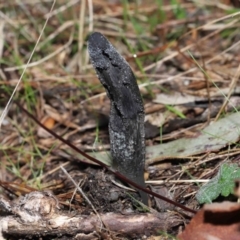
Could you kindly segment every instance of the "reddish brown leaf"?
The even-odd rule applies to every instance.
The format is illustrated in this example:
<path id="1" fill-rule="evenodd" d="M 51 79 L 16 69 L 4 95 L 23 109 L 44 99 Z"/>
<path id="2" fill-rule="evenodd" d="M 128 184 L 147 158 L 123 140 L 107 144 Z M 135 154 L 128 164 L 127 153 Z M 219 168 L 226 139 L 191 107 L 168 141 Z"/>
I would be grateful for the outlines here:
<path id="1" fill-rule="evenodd" d="M 178 238 L 182 240 L 210 240 L 214 239 L 219 240 L 236 240 L 240 239 L 240 204 L 236 203 L 228 202 L 221 203 L 206 204 L 194 217 L 186 228 L 182 233 L 178 235 Z"/>

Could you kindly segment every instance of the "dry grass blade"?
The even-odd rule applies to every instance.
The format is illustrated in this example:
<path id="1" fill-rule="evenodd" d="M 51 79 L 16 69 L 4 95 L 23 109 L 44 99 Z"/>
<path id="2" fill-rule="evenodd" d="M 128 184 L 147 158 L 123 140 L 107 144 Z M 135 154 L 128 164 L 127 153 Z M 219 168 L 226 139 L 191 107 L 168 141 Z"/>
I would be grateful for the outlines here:
<path id="1" fill-rule="evenodd" d="M 240 65 L 239 65 L 237 70 L 230 84 L 229 89 L 230 87 L 228 95 L 225 98 L 225 100 L 217 115 L 215 119 L 215 121 L 217 121 L 224 110 L 227 104 L 230 100 L 230 96 L 232 95 L 233 91 L 237 84 L 238 79 L 239 81 L 240 75 Z"/>
<path id="2" fill-rule="evenodd" d="M 13 91 L 11 96 L 6 105 L 2 113 L 1 112 L 0 121 L 0 128 L 1 128 L 3 121 L 6 116 L 8 111 L 13 98 L 18 88 L 25 73 L 27 68 L 29 65 L 36 48 L 43 34 L 44 30 L 47 25 L 49 19 L 48 17 L 44 24 L 43 28 L 39 36 L 31 54 L 26 65 L 25 64 L 24 69 Z M 50 10 L 50 12 L 52 11 L 56 2 L 56 0 L 54 0 Z"/>
<path id="3" fill-rule="evenodd" d="M 5 68 L 4 70 L 7 72 L 23 69 L 30 68 L 41 64 L 54 57 L 59 54 L 70 46 L 72 42 L 73 38 L 73 33 L 71 33 L 68 42 L 59 48 L 54 52 L 45 57 L 38 61 L 30 63 L 25 64 L 20 66 Z"/>
<path id="4" fill-rule="evenodd" d="M 64 173 L 71 181 L 75 186 L 76 188 L 81 194 L 92 208 L 96 215 L 98 216 L 99 220 L 101 223 L 100 231 L 101 231 L 103 224 L 103 222 L 99 214 L 89 199 L 83 191 L 79 185 L 82 183 L 77 184 L 73 179 L 71 176 L 66 170 L 63 166 L 60 166 L 61 169 Z"/>

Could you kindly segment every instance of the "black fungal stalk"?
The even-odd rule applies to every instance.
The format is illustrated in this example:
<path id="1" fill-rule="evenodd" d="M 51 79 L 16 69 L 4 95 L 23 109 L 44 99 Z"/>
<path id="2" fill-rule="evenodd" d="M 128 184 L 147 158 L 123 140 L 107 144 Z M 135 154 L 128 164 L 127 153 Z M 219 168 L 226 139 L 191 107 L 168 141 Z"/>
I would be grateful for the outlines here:
<path id="1" fill-rule="evenodd" d="M 142 186 L 145 186 L 144 179 L 145 151 L 144 113 L 144 109 L 142 100 L 136 79 L 129 65 L 126 61 L 117 51 L 112 45 L 102 34 L 96 32 L 91 34 L 88 40 L 88 49 L 91 61 L 95 69 L 100 81 L 104 87 L 111 102 L 109 129 L 111 152 L 114 168 L 132 181 Z M 148 205 L 148 197 L 146 193 L 140 190 L 141 197 L 144 204 Z"/>

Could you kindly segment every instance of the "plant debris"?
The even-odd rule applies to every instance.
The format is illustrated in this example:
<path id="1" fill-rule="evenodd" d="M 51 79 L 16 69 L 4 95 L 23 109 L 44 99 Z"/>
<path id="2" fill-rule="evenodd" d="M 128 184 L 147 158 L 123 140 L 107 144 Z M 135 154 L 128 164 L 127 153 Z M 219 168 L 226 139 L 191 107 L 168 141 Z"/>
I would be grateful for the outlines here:
<path id="1" fill-rule="evenodd" d="M 78 239 L 147 239 L 152 237 L 170 239 L 178 235 L 184 239 L 194 239 L 193 234 L 200 237 L 208 231 L 223 239 L 238 236 L 236 230 L 227 236 L 221 235 L 218 211 L 213 210 L 215 205 L 202 206 L 196 199 L 196 194 L 203 184 L 216 177 L 223 164 L 239 167 L 239 121 L 240 91 L 239 18 L 238 1 L 223 0 L 216 2 L 203 1 L 199 2 L 182 0 L 176 1 L 101 1 L 60 0 L 56 1 L 23 1 L 5 2 L 0 4 L 0 52 L 1 56 L 0 79 L 0 113 L 4 113 L 0 121 L 0 191 L 0 217 L 2 238 L 13 239 L 25 239 L 31 237 L 37 239 Z M 87 39 L 94 32 L 99 32 L 105 36 L 130 65 L 136 78 L 143 102 L 145 121 L 146 162 L 144 172 L 144 178 L 147 188 L 170 198 L 171 205 L 165 203 L 149 194 L 149 208 L 141 206 L 139 193 L 122 182 L 115 181 L 112 174 L 101 166 L 112 165 L 108 130 L 110 102 L 90 63 L 87 48 Z M 83 152 L 104 162 L 100 165 L 75 151 L 48 132 L 44 130 L 23 111 L 21 107 L 25 108 L 46 127 Z M 222 214 L 228 216 L 237 211 L 236 199 L 231 195 L 225 194 L 211 201 L 233 201 L 232 205 Z M 79 231 L 67 228 L 58 236 L 60 223 L 49 225 L 56 218 L 79 224 Z M 237 226 L 237 214 L 232 221 L 225 219 L 230 224 L 225 228 Z M 203 218 L 208 210 L 211 222 L 205 223 Z M 197 212 L 196 217 L 201 224 L 192 224 L 195 220 L 192 213 Z M 19 226 L 13 232 L 11 220 Z M 6 107 L 13 91 L 13 101 Z M 71 176 L 72 181 L 67 177 L 62 168 Z M 43 233 L 32 226 L 42 227 Z M 192 217 L 192 221 L 186 229 L 186 236 L 184 230 Z M 32 60 L 27 64 L 33 51 Z M 206 224 L 207 229 L 199 229 Z M 34 228 L 39 235 L 33 233 Z M 180 203 L 185 209 L 179 208 Z M 75 183 L 80 190 L 76 190 Z"/>

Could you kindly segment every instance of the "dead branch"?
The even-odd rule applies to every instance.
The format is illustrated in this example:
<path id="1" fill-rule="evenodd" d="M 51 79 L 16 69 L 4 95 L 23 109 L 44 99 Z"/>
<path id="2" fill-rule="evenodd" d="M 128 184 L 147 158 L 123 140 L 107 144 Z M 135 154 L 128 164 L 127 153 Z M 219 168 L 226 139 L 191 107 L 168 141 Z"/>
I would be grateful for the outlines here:
<path id="1" fill-rule="evenodd" d="M 101 223 L 99 219 L 96 215 L 92 215 L 88 216 L 84 215 L 73 215 L 72 213 L 61 211 L 58 206 L 58 202 L 55 196 L 48 192 L 33 192 L 22 197 L 20 197 L 18 201 L 9 202 L 5 199 L 0 199 L 1 212 L 4 211 L 6 216 L 1 215 L 0 220 L 0 227 L 1 231 L 0 240 L 6 235 L 16 236 L 15 235 L 21 236 L 25 235 L 30 236 L 37 236 L 58 235 L 77 236 L 81 234 L 88 236 L 96 232 L 109 231 L 124 236 L 133 237 L 146 235 L 148 236 L 160 230 L 166 230 L 173 227 L 173 221 L 175 226 L 181 220 L 176 221 L 176 216 L 170 213 L 162 213 L 157 216 L 151 213 L 141 214 L 132 214 L 126 215 L 114 213 L 108 213 L 100 215 L 106 229 L 101 229 Z"/>

